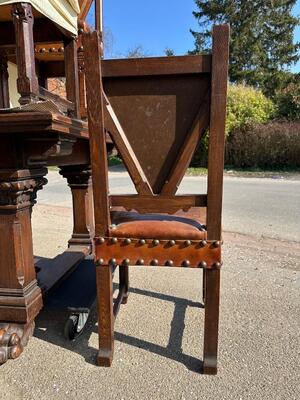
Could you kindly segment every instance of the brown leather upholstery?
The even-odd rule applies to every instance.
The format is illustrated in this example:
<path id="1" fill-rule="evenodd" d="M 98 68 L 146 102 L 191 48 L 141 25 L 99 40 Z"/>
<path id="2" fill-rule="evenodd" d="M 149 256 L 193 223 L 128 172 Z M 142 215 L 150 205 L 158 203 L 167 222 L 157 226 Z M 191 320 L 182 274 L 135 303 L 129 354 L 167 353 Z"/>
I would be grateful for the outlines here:
<path id="1" fill-rule="evenodd" d="M 140 214 L 136 212 L 114 211 L 111 215 L 114 227 L 111 231 L 111 235 L 115 237 L 128 238 L 161 239 L 159 240 L 183 240 L 187 239 L 192 240 L 201 240 L 206 239 L 206 232 L 203 225 L 193 219 L 173 215 L 155 214 Z"/>

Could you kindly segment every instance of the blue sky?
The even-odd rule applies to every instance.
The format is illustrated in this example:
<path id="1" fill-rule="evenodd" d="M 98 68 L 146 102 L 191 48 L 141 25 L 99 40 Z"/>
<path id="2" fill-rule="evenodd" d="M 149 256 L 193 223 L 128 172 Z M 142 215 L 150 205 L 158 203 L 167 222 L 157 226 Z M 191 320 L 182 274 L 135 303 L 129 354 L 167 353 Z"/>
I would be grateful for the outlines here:
<path id="1" fill-rule="evenodd" d="M 139 0 L 103 0 L 104 6 L 104 24 L 113 39 L 110 46 L 115 57 L 123 56 L 130 50 L 140 45 L 148 56 L 154 56 L 163 55 L 166 47 L 172 48 L 177 55 L 185 54 L 188 50 L 193 49 L 193 38 L 189 30 L 191 28 L 197 30 L 197 23 L 191 12 L 196 9 L 194 0 L 153 0 L 149 1 Z M 294 10 L 295 14 L 300 15 L 300 0 L 298 0 Z M 295 33 L 295 40 L 300 41 L 300 26 Z M 300 72 L 300 63 L 293 69 Z"/>

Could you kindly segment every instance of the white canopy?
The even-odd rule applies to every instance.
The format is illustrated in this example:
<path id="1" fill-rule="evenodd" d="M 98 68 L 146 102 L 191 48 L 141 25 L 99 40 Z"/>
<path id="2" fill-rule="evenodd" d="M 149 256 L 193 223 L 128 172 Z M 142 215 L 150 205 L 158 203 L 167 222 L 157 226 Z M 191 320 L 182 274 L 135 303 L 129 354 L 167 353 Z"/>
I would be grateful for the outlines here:
<path id="1" fill-rule="evenodd" d="M 23 0 L 23 2 L 29 3 L 39 12 L 60 26 L 69 31 L 77 35 L 77 19 L 80 9 L 78 0 Z M 19 0 L 0 0 L 0 6 L 15 3 L 22 2 Z"/>

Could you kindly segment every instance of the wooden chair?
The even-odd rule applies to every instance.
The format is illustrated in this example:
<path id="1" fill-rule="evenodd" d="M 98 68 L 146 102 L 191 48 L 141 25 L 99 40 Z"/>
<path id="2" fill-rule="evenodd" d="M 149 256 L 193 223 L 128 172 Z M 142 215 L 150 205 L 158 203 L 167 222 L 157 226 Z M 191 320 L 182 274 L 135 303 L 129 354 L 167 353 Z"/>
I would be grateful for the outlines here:
<path id="1" fill-rule="evenodd" d="M 85 34 L 83 39 L 85 59 L 87 98 L 94 197 L 95 227 L 95 245 L 97 273 L 99 326 L 99 344 L 98 365 L 110 366 L 113 358 L 114 338 L 114 322 L 121 303 L 126 304 L 129 290 L 128 265 L 144 265 L 176 267 L 202 268 L 204 273 L 205 311 L 204 344 L 204 373 L 213 374 L 217 372 L 218 320 L 221 258 L 221 222 L 225 119 L 226 111 L 229 27 L 221 24 L 213 29 L 213 54 L 192 56 L 101 61 L 101 45 L 98 32 Z M 208 194 L 180 196 L 176 193 L 201 137 L 209 127 Z M 137 195 L 109 195 L 107 159 L 105 136 L 107 130 L 121 155 L 137 191 Z M 120 281 L 119 296 L 113 305 L 113 271 L 119 265 Z"/>

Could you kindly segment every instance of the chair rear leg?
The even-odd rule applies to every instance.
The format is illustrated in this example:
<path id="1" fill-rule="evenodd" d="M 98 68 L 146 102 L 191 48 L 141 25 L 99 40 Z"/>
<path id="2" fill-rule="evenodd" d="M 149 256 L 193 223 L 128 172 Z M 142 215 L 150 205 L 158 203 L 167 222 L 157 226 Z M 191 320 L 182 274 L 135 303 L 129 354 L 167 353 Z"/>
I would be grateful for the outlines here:
<path id="1" fill-rule="evenodd" d="M 217 375 L 217 363 L 218 341 L 219 308 L 220 280 L 220 269 L 205 270 L 205 315 L 204 338 L 203 374 Z"/>
<path id="2" fill-rule="evenodd" d="M 124 294 L 122 302 L 122 304 L 127 304 L 129 293 L 129 267 L 127 266 L 120 266 L 119 269 L 119 275 L 120 289 L 124 287 Z"/>
<path id="3" fill-rule="evenodd" d="M 114 325 L 113 302 L 113 290 L 112 267 L 106 265 L 97 267 L 97 294 L 98 316 L 99 349 L 97 360 L 98 365 L 107 367 L 111 366 L 114 348 Z"/>

